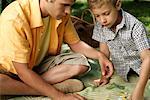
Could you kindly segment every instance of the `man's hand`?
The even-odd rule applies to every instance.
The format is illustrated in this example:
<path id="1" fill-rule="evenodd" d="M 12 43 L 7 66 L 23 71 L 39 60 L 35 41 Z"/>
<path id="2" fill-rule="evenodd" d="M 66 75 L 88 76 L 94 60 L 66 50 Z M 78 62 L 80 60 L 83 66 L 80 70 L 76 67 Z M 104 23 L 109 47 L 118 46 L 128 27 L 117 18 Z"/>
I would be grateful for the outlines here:
<path id="1" fill-rule="evenodd" d="M 61 100 L 59 99 L 64 100 L 87 100 L 82 96 L 81 96 L 78 94 L 74 94 L 76 93 L 72 94 L 68 94 L 62 95 L 58 98 L 53 100 Z"/>
<path id="2" fill-rule="evenodd" d="M 109 79 L 104 76 L 103 75 L 101 79 L 94 80 L 94 85 L 96 86 L 100 86 L 101 85 L 102 86 L 107 84 L 108 82 L 109 84 Z"/>
<path id="3" fill-rule="evenodd" d="M 108 61 L 108 59 L 105 55 L 101 55 L 100 59 L 99 57 L 99 61 L 101 68 L 102 76 L 106 76 L 104 77 L 109 78 L 113 75 L 113 71 L 114 72 L 112 63 L 111 63 L 109 59 Z"/>

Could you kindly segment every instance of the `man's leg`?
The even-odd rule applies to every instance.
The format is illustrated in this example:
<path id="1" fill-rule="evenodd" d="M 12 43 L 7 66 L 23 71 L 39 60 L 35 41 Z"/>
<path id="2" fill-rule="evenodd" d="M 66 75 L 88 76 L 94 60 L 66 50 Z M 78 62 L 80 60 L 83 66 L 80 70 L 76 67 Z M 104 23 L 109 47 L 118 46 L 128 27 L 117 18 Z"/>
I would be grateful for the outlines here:
<path id="1" fill-rule="evenodd" d="M 54 84 L 65 80 L 73 77 L 76 76 L 83 74 L 89 71 L 90 71 L 91 68 L 86 57 L 84 55 L 77 53 L 65 53 L 58 55 L 54 57 L 50 57 L 44 60 L 42 64 L 38 66 L 41 68 L 45 68 L 43 69 L 39 69 L 41 70 L 36 72 L 44 71 L 43 72 L 45 73 L 41 75 L 43 76 L 42 77 L 47 81 L 52 84 Z"/>
<path id="2" fill-rule="evenodd" d="M 43 74 L 42 75 L 43 79 L 44 79 L 48 82 L 52 84 L 54 84 L 65 80 L 84 73 L 88 70 L 88 67 L 81 65 L 71 65 L 63 64 L 58 66 L 57 66 L 48 70 L 48 71 Z"/>
<path id="3" fill-rule="evenodd" d="M 39 93 L 35 90 L 30 87 L 22 82 L 14 79 L 4 74 L 0 74 L 0 95 L 40 95 L 40 93 Z"/>
<path id="4" fill-rule="evenodd" d="M 50 70 L 46 72 L 42 75 L 43 79 L 45 79 L 48 83 L 53 84 L 63 81 L 70 78 L 83 72 L 87 70 L 88 68 L 84 66 L 85 67 L 81 66 L 83 67 L 76 65 L 60 65 L 55 67 L 54 67 L 50 69 Z M 20 81 L 14 79 L 4 74 L 0 74 L 0 95 L 41 95 L 41 94 L 37 92 L 37 91 Z M 61 83 L 64 85 L 68 85 L 68 86 L 72 84 L 70 81 L 69 84 L 67 82 Z M 79 82 L 73 81 L 76 82 L 77 84 L 81 84 Z M 57 84 L 55 87 L 59 87 Z M 59 85 L 61 85 L 60 82 Z M 71 67 L 73 66 L 73 68 Z M 60 88 L 59 90 L 61 90 Z M 66 90 L 65 91 L 66 93 Z"/>
<path id="5" fill-rule="evenodd" d="M 48 69 L 48 71 L 45 71 L 41 76 L 44 80 L 51 84 L 55 84 L 57 83 L 59 84 L 60 82 L 63 83 L 63 81 L 66 82 L 65 80 L 66 80 L 73 77 L 74 76 L 79 75 L 85 72 L 90 68 L 86 66 L 89 66 L 86 58 L 79 54 L 76 54 L 72 56 L 72 54 L 67 55 L 67 56 L 62 55 L 56 58 L 54 62 L 57 62 L 53 67 Z M 30 87 L 20 81 L 15 80 L 5 75 L 1 75 L 0 73 L 0 87 L 3 87 L 0 92 L 2 93 L 0 94 L 4 94 L 8 95 L 10 94 L 21 95 L 40 95 L 40 93 L 39 93 Z M 46 61 L 46 66 L 40 66 L 40 68 L 43 68 L 47 66 L 47 65 L 51 66 L 51 64 L 49 62 L 51 62 L 48 58 L 48 62 L 47 62 Z M 80 82 L 76 82 L 79 84 L 80 84 Z M 73 84 L 70 82 L 69 82 L 69 83 Z"/>

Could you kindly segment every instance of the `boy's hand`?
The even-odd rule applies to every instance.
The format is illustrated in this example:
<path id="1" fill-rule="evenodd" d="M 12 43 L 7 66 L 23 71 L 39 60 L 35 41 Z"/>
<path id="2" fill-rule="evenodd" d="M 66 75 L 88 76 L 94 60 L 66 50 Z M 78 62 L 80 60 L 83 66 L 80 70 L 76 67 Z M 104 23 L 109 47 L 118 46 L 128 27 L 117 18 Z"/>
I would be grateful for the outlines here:
<path id="1" fill-rule="evenodd" d="M 101 85 L 102 86 L 107 84 L 108 82 L 109 84 L 109 79 L 104 76 L 103 75 L 101 79 L 94 80 L 94 85 L 96 86 L 100 86 Z"/>

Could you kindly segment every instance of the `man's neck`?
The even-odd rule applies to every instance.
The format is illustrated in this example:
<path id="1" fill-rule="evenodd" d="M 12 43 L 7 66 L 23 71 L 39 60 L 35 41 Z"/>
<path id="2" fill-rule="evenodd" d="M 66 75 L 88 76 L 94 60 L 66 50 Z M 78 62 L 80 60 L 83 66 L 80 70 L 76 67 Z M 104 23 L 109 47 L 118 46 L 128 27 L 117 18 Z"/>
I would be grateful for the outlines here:
<path id="1" fill-rule="evenodd" d="M 46 6 L 46 0 L 39 0 L 40 5 L 39 3 L 41 14 L 42 18 L 44 18 L 48 16 L 48 14 L 44 6 L 45 4 Z"/>

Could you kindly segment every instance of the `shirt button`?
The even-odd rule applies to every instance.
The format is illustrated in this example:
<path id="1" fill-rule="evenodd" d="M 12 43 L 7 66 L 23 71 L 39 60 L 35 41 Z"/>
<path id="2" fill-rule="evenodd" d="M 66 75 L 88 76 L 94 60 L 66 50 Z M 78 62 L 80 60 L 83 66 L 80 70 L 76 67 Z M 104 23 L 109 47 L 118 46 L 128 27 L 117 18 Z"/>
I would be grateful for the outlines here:
<path id="1" fill-rule="evenodd" d="M 120 49 L 122 49 L 121 45 L 119 48 Z"/>

